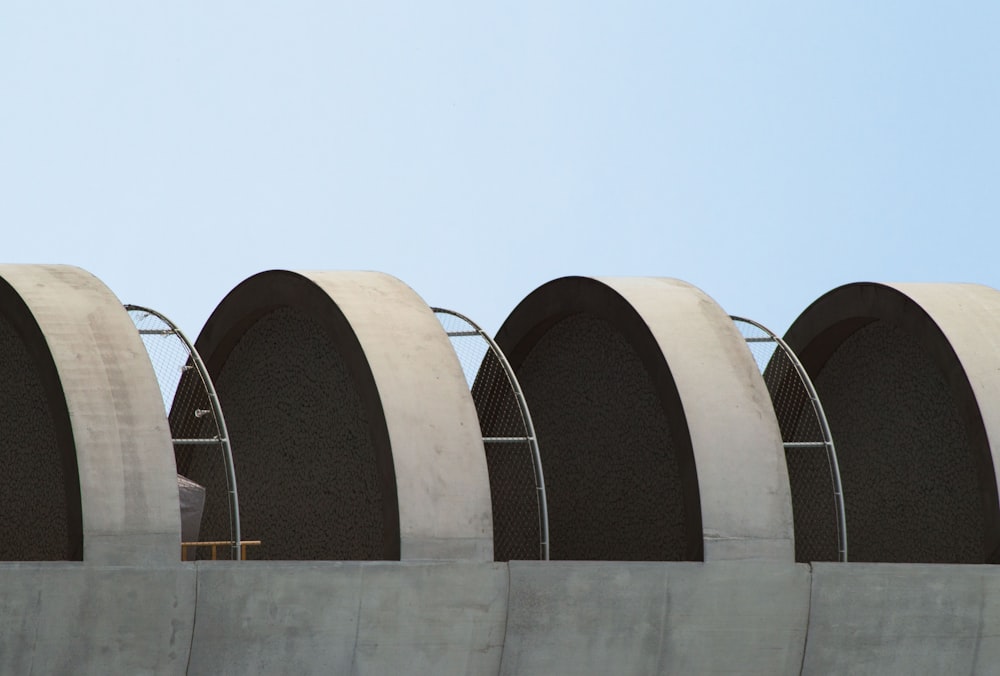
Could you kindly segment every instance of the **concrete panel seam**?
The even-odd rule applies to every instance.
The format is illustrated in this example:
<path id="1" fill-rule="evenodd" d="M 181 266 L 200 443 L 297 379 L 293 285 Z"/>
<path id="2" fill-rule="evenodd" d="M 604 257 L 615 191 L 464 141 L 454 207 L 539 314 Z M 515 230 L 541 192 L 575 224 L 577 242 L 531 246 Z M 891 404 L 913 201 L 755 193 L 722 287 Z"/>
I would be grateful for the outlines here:
<path id="1" fill-rule="evenodd" d="M 192 612 L 192 620 L 191 635 L 189 643 L 188 655 L 186 663 L 185 674 L 188 675 L 191 673 L 191 661 L 193 653 L 194 643 L 197 630 L 199 595 L 199 583 L 201 568 L 199 564 L 194 563 L 195 568 L 194 583 L 194 602 Z"/>
<path id="2" fill-rule="evenodd" d="M 810 561 L 808 564 L 809 574 L 809 592 L 806 616 L 805 630 L 803 640 L 803 645 L 800 664 L 800 676 L 804 675 L 804 668 L 808 646 L 812 604 L 813 590 L 813 565 Z"/>
<path id="3" fill-rule="evenodd" d="M 355 620 L 355 634 L 352 652 L 351 669 L 350 674 L 357 674 L 357 659 L 363 604 L 365 593 L 365 567 L 360 567 L 360 581 L 359 583 L 360 591 L 358 595 L 358 602 Z"/>
<path id="4" fill-rule="evenodd" d="M 506 648 L 507 638 L 511 612 L 511 598 L 512 582 L 509 562 L 504 562 L 503 565 L 507 575 L 506 604 L 504 626 L 504 633 L 501 639 L 501 647 L 499 659 L 497 663 L 497 672 L 498 676 L 503 673 L 503 667 Z"/>

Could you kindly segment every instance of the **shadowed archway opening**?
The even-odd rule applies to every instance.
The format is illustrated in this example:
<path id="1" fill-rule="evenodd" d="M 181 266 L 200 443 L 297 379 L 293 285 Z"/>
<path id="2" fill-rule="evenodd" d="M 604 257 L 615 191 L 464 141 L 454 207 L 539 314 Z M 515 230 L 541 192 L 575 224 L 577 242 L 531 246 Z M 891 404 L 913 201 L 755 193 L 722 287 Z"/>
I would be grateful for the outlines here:
<path id="1" fill-rule="evenodd" d="M 245 539 L 262 541 L 252 557 L 273 560 L 361 560 L 398 559 L 400 551 L 394 478 L 385 423 L 364 354 L 346 320 L 328 295 L 308 279 L 294 273 L 272 272 L 253 276 L 231 292 L 211 316 L 196 344 L 213 380 L 226 418 L 240 495 L 241 530 Z M 199 449 L 177 448 L 178 471 L 205 486 L 207 492 L 224 492 L 218 460 Z M 228 531 L 228 513 L 225 504 L 206 505 L 202 526 L 202 540 Z M 175 409 L 171 414 L 172 424 L 192 413 Z"/>
<path id="2" fill-rule="evenodd" d="M 796 320 L 786 337 L 811 375 L 836 441 L 851 545 L 851 561 L 926 563 L 982 563 L 995 561 L 998 538 L 997 494 L 990 448 L 977 401 L 956 353 L 936 322 L 917 302 L 893 287 L 874 284 L 853 284 L 833 290 L 815 302 Z"/>
<path id="3" fill-rule="evenodd" d="M 44 336 L 27 307 L 12 287 L 0 279 L 0 384 L 0 413 L 4 422 L 0 438 L 0 457 L 3 467 L 0 477 L 0 493 L 3 497 L 3 517 L 0 521 L 0 561 L 83 560 L 83 545 L 80 488 L 75 446 L 62 386 Z"/>
<path id="4" fill-rule="evenodd" d="M 662 353 L 642 318 L 620 294 L 598 281 L 585 278 L 566 278 L 545 284 L 527 297 L 512 313 L 498 333 L 497 342 L 511 362 L 530 408 L 544 468 L 548 506 L 551 559 L 567 560 L 700 560 L 703 555 L 698 489 L 691 444 L 676 388 Z"/>

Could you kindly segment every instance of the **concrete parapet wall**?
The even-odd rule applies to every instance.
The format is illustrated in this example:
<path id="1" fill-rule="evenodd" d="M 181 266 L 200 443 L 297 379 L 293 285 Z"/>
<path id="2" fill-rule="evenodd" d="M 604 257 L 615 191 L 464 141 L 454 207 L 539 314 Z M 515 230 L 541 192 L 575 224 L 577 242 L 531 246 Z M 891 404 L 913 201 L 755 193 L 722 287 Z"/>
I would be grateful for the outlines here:
<path id="1" fill-rule="evenodd" d="M 320 673 L 343 674 L 495 674 L 499 670 L 507 603 L 507 572 L 503 563 L 412 564 L 408 563 L 203 563 L 199 564 L 198 610 L 191 656 L 190 674 L 305 674 Z"/>
<path id="2" fill-rule="evenodd" d="M 84 562 L 0 563 L 0 674 L 261 674 L 292 673 L 472 675 L 549 674 L 991 674 L 1000 660 L 1000 571 L 995 566 L 746 562 L 453 562 L 303 562 L 182 562 L 161 567 L 92 565 Z"/>
<path id="3" fill-rule="evenodd" d="M 797 674 L 801 663 L 809 601 L 809 569 L 806 565 L 728 562 L 718 563 L 543 563 L 511 562 L 509 611 L 501 674 Z"/>
<path id="4" fill-rule="evenodd" d="M 195 611 L 196 572 L 192 566 L 97 566 L 84 563 L 58 562 L 30 563 L 0 563 L 0 674 L 90 674 L 104 676 L 111 674 L 182 674 L 186 672 Z"/>
<path id="5" fill-rule="evenodd" d="M 813 563 L 812 592 L 808 638 L 802 674 L 996 674 L 1000 662 L 1000 568 L 991 566 L 881 564 L 847 564 Z"/>

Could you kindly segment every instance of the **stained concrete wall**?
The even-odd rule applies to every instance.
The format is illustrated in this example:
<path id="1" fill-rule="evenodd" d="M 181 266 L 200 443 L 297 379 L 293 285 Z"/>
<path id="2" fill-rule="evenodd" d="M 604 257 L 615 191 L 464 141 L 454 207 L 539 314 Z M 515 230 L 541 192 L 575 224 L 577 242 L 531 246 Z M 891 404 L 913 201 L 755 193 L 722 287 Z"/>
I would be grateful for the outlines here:
<path id="1" fill-rule="evenodd" d="M 1000 569 L 990 566 L 817 563 L 813 565 L 811 602 L 808 639 L 802 673 L 808 675 L 841 674 L 995 674 L 1000 664 Z"/>
<path id="2" fill-rule="evenodd" d="M 254 674 L 303 673 L 469 675 L 510 674 L 915 674 L 993 674 L 1000 659 L 1000 572 L 995 566 L 744 562 L 517 562 L 505 563 L 277 562 L 205 562 L 159 566 L 108 566 L 70 562 L 0 563 L 0 670 L 4 673 Z"/>
<path id="3" fill-rule="evenodd" d="M 567 674 L 797 674 L 801 663 L 809 604 L 809 576 L 807 566 L 733 562 L 709 564 L 683 563 L 548 563 L 510 562 L 510 597 L 501 674 Z"/>
<path id="4" fill-rule="evenodd" d="M 799 674 L 830 674 L 993 673 L 1000 655 L 1000 571 L 986 566 L 927 566 L 876 564 L 824 564 L 804 565 L 733 563 L 522 563 L 500 564 L 282 563 L 202 563 L 147 568 L 64 563 L 0 564 L 0 669 L 5 673 L 267 674 L 272 673 L 553 674 L 751 673 Z"/>
<path id="5" fill-rule="evenodd" d="M 205 563 L 198 564 L 198 612 L 192 646 L 190 674 L 302 673 L 361 674 L 496 674 L 504 641 L 507 598 L 507 572 L 503 564 L 318 563 Z"/>
<path id="6" fill-rule="evenodd" d="M 193 566 L 112 566 L 83 563 L 53 562 L 49 563 L 0 563 L 0 673 L 13 674 L 186 674 L 195 613 L 196 572 Z"/>

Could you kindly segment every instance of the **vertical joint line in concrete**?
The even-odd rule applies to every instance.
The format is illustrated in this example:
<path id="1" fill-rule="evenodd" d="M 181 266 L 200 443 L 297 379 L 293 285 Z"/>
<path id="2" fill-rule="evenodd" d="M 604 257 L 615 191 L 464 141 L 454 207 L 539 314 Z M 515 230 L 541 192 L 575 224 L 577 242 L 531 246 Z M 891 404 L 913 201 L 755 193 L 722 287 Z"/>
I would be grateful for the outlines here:
<path id="1" fill-rule="evenodd" d="M 194 600 L 192 612 L 192 619 L 191 632 L 185 674 L 191 674 L 190 669 L 193 653 L 193 649 L 196 632 L 196 626 L 197 622 L 199 593 L 200 563 L 196 561 L 192 564 L 194 567 Z"/>
<path id="2" fill-rule="evenodd" d="M 503 673 L 503 666 L 506 648 L 506 638 L 508 634 L 508 627 L 510 619 L 511 589 L 512 585 L 511 581 L 510 562 L 506 561 L 503 565 L 507 573 L 506 604 L 505 613 L 505 618 L 503 630 L 503 636 L 501 637 L 500 652 L 498 664 L 498 675 Z"/>
<path id="3" fill-rule="evenodd" d="M 814 571 L 812 562 L 807 563 L 809 572 L 809 592 L 807 608 L 807 612 L 805 626 L 805 635 L 803 641 L 803 646 L 799 672 L 800 676 L 804 675 L 804 666 L 807 652 L 811 617 L 811 611 L 813 591 L 814 587 L 813 582 Z"/>
<path id="4" fill-rule="evenodd" d="M 364 581 L 365 575 L 365 568 L 362 564 L 360 567 L 360 579 L 357 609 L 356 614 L 356 629 L 352 653 L 352 657 L 350 673 L 355 676 L 358 673 L 357 660 L 360 630 L 362 619 L 362 610 L 365 591 L 365 585 Z"/>

